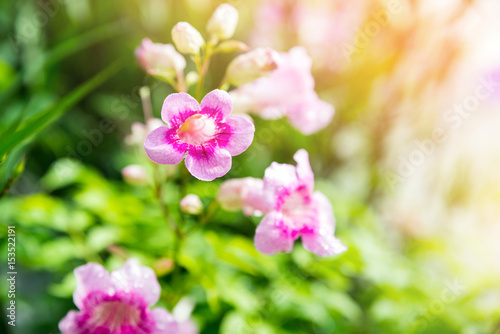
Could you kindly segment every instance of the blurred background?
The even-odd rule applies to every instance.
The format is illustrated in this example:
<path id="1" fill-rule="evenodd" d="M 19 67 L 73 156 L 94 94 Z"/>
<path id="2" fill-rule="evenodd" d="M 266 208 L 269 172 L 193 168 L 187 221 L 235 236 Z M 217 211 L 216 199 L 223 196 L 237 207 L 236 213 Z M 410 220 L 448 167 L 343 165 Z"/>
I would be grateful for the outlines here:
<path id="1" fill-rule="evenodd" d="M 126 165 L 138 163 L 150 168 L 140 148 L 124 143 L 133 122 L 144 122 L 138 90 L 142 85 L 150 86 L 155 117 L 159 117 L 162 101 L 173 90 L 166 84 L 148 76 L 137 66 L 133 51 L 145 36 L 162 43 L 171 43 L 170 30 L 178 21 L 188 21 L 202 32 L 211 13 L 223 1 L 203 0 L 66 0 L 8 1 L 0 2 L 0 188 L 1 286 L 0 305 L 4 311 L 8 302 L 6 280 L 7 226 L 16 225 L 18 324 L 13 328 L 0 319 L 0 333 L 58 333 L 57 323 L 74 306 L 71 297 L 75 285 L 72 269 L 89 261 L 103 261 L 109 269 L 119 266 L 125 257 L 136 257 L 155 270 L 162 285 L 161 304 L 171 310 L 181 297 L 190 296 L 196 303 L 193 316 L 202 333 L 500 333 L 500 20 L 500 2 L 495 0 L 285 0 L 229 1 L 241 14 L 235 37 L 253 47 L 268 46 L 282 52 L 300 44 L 305 47 L 312 58 L 318 96 L 336 106 L 335 118 L 325 130 L 310 136 L 302 135 L 283 119 L 271 121 L 255 118 L 256 138 L 247 152 L 233 159 L 234 167 L 223 179 L 208 183 L 191 179 L 187 191 L 198 194 L 206 205 L 215 195 L 221 180 L 250 176 L 261 178 L 272 161 L 291 163 L 292 154 L 302 147 L 309 151 L 317 187 L 332 201 L 337 221 L 337 235 L 350 249 L 340 256 L 323 259 L 306 252 L 298 242 L 292 253 L 269 257 L 256 252 L 252 239 L 259 219 L 220 211 L 186 241 L 177 264 L 166 254 L 173 237 L 166 227 L 149 188 L 125 183 L 120 172 Z M 226 66 L 236 53 L 215 56 L 207 78 L 207 87 L 215 87 L 222 77 Z M 167 185 L 166 200 L 172 207 L 178 204 L 180 196 L 175 180 Z M 108 132 L 95 133 L 104 120 L 111 125 Z M 19 134 L 14 130 L 30 120 L 27 130 Z M 175 168 L 166 172 L 176 175 Z"/>

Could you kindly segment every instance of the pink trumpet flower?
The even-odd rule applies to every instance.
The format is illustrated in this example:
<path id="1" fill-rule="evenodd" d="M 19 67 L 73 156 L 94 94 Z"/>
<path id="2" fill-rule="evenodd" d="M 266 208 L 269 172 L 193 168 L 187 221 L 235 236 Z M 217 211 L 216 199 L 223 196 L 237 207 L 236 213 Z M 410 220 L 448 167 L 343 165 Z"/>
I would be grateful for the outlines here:
<path id="1" fill-rule="evenodd" d="M 286 116 L 291 125 L 305 135 L 316 133 L 326 127 L 331 121 L 334 114 L 334 107 L 328 103 L 320 99 L 314 89 L 315 83 L 311 71 L 312 61 L 303 47 L 295 47 L 288 52 L 280 54 L 278 66 L 269 76 L 261 77 L 249 83 L 240 86 L 231 92 L 235 111 L 239 113 L 249 113 L 257 115 L 265 119 L 276 119 Z"/>
<path id="2" fill-rule="evenodd" d="M 335 226 L 335 220 L 331 204 L 324 194 L 318 191 L 314 191 L 314 176 L 310 166 L 307 151 L 299 150 L 294 156 L 297 166 L 273 162 L 266 170 L 263 182 L 257 182 L 253 178 L 227 180 L 220 188 L 218 199 L 222 207 L 231 210 L 243 208 L 246 215 L 265 215 L 257 228 L 255 238 L 255 247 L 264 254 L 273 255 L 280 252 L 292 252 L 294 241 L 301 237 L 304 247 L 311 252 L 321 256 L 329 256 L 339 254 L 348 249 L 334 236 Z"/>
<path id="3" fill-rule="evenodd" d="M 161 289 L 155 274 L 151 268 L 142 266 L 133 260 L 129 260 L 120 268 L 110 273 L 102 266 L 96 263 L 89 263 L 75 269 L 75 273 L 77 285 L 73 295 L 73 301 L 80 311 L 71 311 L 59 322 L 59 328 L 62 334 L 179 334 L 178 324 L 174 316 L 164 309 L 159 307 L 150 309 L 159 299 Z"/>
<path id="4" fill-rule="evenodd" d="M 243 117 L 237 116 L 230 116 L 232 109 L 232 104 L 228 93 L 221 90 L 214 90 L 206 95 L 201 102 L 201 106 L 193 97 L 185 93 L 170 94 L 164 101 L 161 117 L 169 126 L 163 126 L 153 131 L 147 136 L 144 146 L 147 154 L 152 161 L 161 164 L 178 164 L 186 157 L 185 163 L 187 168 L 192 175 L 201 180 L 210 181 L 227 173 L 231 167 L 231 157 L 242 153 L 249 147 L 253 140 L 255 129 L 254 125 Z"/>

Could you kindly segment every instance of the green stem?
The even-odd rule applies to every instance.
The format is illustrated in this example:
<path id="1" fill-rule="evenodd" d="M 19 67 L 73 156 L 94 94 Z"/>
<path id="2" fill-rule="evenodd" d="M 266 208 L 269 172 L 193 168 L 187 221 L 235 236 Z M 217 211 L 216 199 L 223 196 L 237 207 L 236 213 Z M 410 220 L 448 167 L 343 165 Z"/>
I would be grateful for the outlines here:
<path id="1" fill-rule="evenodd" d="M 211 44 L 207 44 L 206 49 L 204 55 L 202 59 L 201 60 L 199 56 L 195 56 L 195 64 L 197 61 L 197 66 L 199 74 L 199 78 L 197 87 L 196 92 L 196 98 L 200 101 L 202 97 L 203 91 L 203 87 L 205 76 L 208 70 L 210 62 L 211 57 L 213 53 L 213 49 Z"/>
<path id="2" fill-rule="evenodd" d="M 160 171 L 159 166 L 155 164 L 154 169 L 154 191 L 155 197 L 158 203 L 164 217 L 167 225 L 175 234 L 177 240 L 175 242 L 173 255 L 174 261 L 176 261 L 179 248 L 180 240 L 183 240 L 184 235 L 176 221 L 173 217 L 171 217 L 169 209 L 163 199 L 163 183 L 164 181 L 162 175 L 160 175 Z"/>

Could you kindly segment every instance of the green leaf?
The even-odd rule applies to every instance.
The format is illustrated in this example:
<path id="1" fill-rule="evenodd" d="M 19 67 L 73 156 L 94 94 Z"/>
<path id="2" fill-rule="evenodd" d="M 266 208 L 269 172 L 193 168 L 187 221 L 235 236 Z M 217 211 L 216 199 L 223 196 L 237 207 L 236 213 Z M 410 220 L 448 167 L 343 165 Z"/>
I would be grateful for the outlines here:
<path id="1" fill-rule="evenodd" d="M 20 143 L 32 137 L 38 133 L 58 117 L 73 107 L 87 95 L 114 75 L 123 67 L 123 61 L 117 61 L 67 95 L 45 110 L 29 119 L 23 124 L 19 130 L 12 135 L 6 138 L 0 142 L 0 156 L 6 154 Z"/>

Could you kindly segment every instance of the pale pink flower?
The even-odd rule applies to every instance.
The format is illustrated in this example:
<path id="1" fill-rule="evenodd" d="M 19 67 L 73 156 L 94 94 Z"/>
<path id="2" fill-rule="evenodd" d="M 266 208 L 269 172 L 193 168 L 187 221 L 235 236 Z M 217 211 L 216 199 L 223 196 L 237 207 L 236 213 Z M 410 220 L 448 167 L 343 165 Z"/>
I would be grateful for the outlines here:
<path id="1" fill-rule="evenodd" d="M 180 203 L 180 207 L 182 211 L 182 212 L 193 215 L 197 215 L 201 213 L 203 210 L 203 205 L 200 199 L 197 195 L 193 194 L 189 194 L 187 195 L 181 199 Z"/>
<path id="2" fill-rule="evenodd" d="M 239 116 L 230 116 L 232 109 L 232 103 L 227 92 L 220 90 L 214 90 L 205 96 L 200 104 L 192 97 L 185 93 L 170 94 L 165 100 L 162 109 L 162 118 L 169 126 L 163 126 L 150 133 L 145 140 L 144 147 L 149 158 L 156 163 L 173 165 L 181 162 L 186 155 L 186 167 L 192 175 L 201 180 L 210 181 L 227 173 L 231 167 L 232 156 L 241 154 L 248 148 L 253 140 L 255 129 L 254 124 Z"/>
<path id="3" fill-rule="evenodd" d="M 122 175 L 125 181 L 130 184 L 133 185 L 145 185 L 148 183 L 149 179 L 147 171 L 142 166 L 138 165 L 128 165 L 122 169 Z"/>
<path id="4" fill-rule="evenodd" d="M 296 47 L 285 53 L 281 53 L 278 68 L 268 76 L 259 78 L 234 90 L 231 94 L 236 112 L 246 112 L 254 114 L 266 119 L 276 119 L 286 115 L 291 124 L 302 133 L 308 135 L 319 131 L 329 124 L 334 114 L 334 109 L 332 105 L 320 99 L 314 89 L 314 79 L 311 74 L 311 60 L 303 47 Z"/>
<path id="5" fill-rule="evenodd" d="M 177 320 L 167 311 L 160 307 L 149 309 L 152 305 L 156 304 L 159 298 L 161 289 L 155 274 L 151 268 L 141 266 L 133 260 L 128 260 L 124 266 L 110 273 L 102 266 L 96 263 L 89 263 L 75 269 L 75 276 L 77 285 L 73 295 L 73 301 L 80 311 L 71 311 L 59 322 L 59 328 L 62 334 L 95 334 L 99 333 L 114 334 L 179 334 Z"/>
<path id="6" fill-rule="evenodd" d="M 294 156 L 297 166 L 273 162 L 266 170 L 264 179 L 262 183 L 240 179 L 226 181 L 222 186 L 218 198 L 220 202 L 221 193 L 225 194 L 222 198 L 228 198 L 240 196 L 239 201 L 233 200 L 232 205 L 224 206 L 235 210 L 238 206 L 247 208 L 245 214 L 263 213 L 265 216 L 257 228 L 255 238 L 255 246 L 262 253 L 272 255 L 281 252 L 292 252 L 294 241 L 301 237 L 304 247 L 308 250 L 320 256 L 329 256 L 339 254 L 348 249 L 334 236 L 335 228 L 335 220 L 331 204 L 324 194 L 318 191 L 313 192 L 314 184 L 314 176 L 309 163 L 307 150 L 299 150 Z"/>
<path id="7" fill-rule="evenodd" d="M 146 124 L 138 122 L 134 122 L 131 127 L 131 134 L 125 137 L 125 143 L 129 145 L 142 145 L 144 142 L 148 134 L 152 131 L 164 125 L 164 123 L 161 119 L 153 118 L 148 120 Z"/>
<path id="8" fill-rule="evenodd" d="M 245 177 L 247 178 L 232 179 L 224 182 L 220 187 L 217 196 L 217 200 L 223 209 L 230 211 L 242 210 L 247 215 L 261 216 L 263 211 L 267 209 L 266 204 L 262 196 L 263 184 L 263 180 L 251 177 Z M 246 203 L 252 203 L 250 205 Z"/>
<path id="9" fill-rule="evenodd" d="M 151 75 L 167 77 L 174 77 L 183 71 L 186 66 L 186 61 L 182 55 L 178 53 L 173 45 L 169 44 L 153 43 L 149 38 L 144 38 L 135 52 L 136 57 L 141 66 Z"/>
<path id="10" fill-rule="evenodd" d="M 228 66 L 226 72 L 224 80 L 229 83 L 235 86 L 239 86 L 253 81 L 261 77 L 268 75 L 278 67 L 279 59 L 279 53 L 270 48 L 257 48 L 234 58 Z"/>

